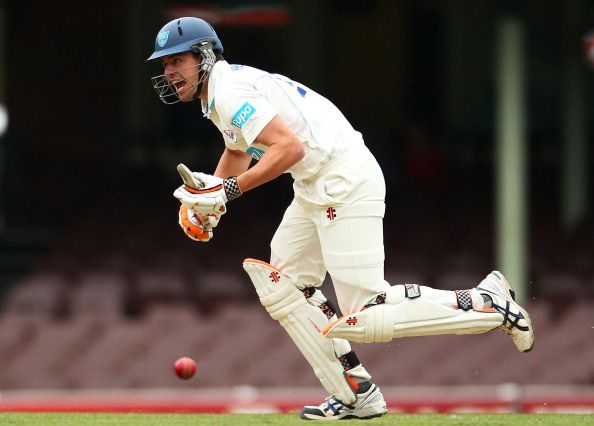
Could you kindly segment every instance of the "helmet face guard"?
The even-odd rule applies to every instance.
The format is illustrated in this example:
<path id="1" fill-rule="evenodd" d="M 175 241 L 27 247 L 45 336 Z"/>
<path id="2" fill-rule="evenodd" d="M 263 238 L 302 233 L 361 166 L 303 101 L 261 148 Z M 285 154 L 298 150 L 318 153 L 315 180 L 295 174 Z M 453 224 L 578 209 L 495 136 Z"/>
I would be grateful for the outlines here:
<path id="1" fill-rule="evenodd" d="M 194 54 L 197 50 L 201 59 L 200 64 L 180 69 L 175 75 L 177 81 L 184 80 L 188 87 L 196 87 L 196 92 L 192 99 L 197 99 L 200 93 L 203 84 L 213 67 L 216 60 L 216 56 L 213 50 L 211 42 L 200 42 L 198 46 L 192 46 L 191 50 Z M 173 83 L 173 80 L 165 74 L 161 74 L 150 78 L 151 83 L 159 98 L 164 103 L 170 105 L 181 101 L 177 89 Z M 192 83 L 187 77 L 198 75 L 198 80 L 196 84 Z M 192 68 L 196 69 L 190 74 L 185 76 L 181 73 Z"/>
<path id="2" fill-rule="evenodd" d="M 164 74 L 151 77 L 151 83 L 159 98 L 164 103 L 170 105 L 181 101 L 181 99 L 176 88 L 171 79 Z M 193 76 L 201 73 L 200 65 L 195 65 L 181 69 L 176 73 L 177 81 L 182 80 L 186 82 L 187 87 L 195 87 L 199 86 L 194 84 L 181 74 L 182 71 L 190 70 L 191 68 L 195 68 L 194 72 L 189 76 Z M 202 75 L 199 79 L 199 84 L 204 78 L 207 73 L 202 73 Z M 196 92 L 198 94 L 199 92 L 198 87 Z"/>
<path id="3" fill-rule="evenodd" d="M 155 50 L 147 60 L 154 60 L 166 56 L 187 52 L 192 52 L 200 57 L 200 64 L 196 66 L 196 71 L 191 76 L 198 74 L 198 82 L 194 85 L 186 79 L 190 76 L 183 77 L 180 69 L 176 77 L 178 82 L 183 79 L 191 87 L 196 87 L 196 93 L 193 98 L 196 99 L 199 95 L 204 82 L 216 61 L 216 54 L 224 52 L 222 44 L 211 25 L 202 19 L 191 17 L 183 17 L 172 21 L 165 25 L 158 33 L 155 42 Z M 173 104 L 181 100 L 174 84 L 164 73 L 151 78 L 151 83 L 161 100 L 167 104 Z"/>

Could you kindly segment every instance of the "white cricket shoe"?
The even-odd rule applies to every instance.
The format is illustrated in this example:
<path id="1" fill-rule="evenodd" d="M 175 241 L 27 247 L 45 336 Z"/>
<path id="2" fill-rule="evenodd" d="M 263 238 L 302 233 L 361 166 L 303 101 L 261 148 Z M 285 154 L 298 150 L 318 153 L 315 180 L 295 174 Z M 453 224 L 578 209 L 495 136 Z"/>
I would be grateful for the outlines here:
<path id="1" fill-rule="evenodd" d="M 387 407 L 382 394 L 377 385 L 373 384 L 366 392 L 357 395 L 357 400 L 351 404 L 345 404 L 336 396 L 329 396 L 320 406 L 305 406 L 300 415 L 301 418 L 307 420 L 329 420 L 352 419 L 368 419 L 382 416 L 387 413 Z"/>
<path id="2" fill-rule="evenodd" d="M 535 337 L 531 319 L 527 311 L 515 302 L 515 295 L 513 290 L 503 275 L 498 271 L 492 271 L 476 288 L 481 294 L 485 294 L 491 297 L 493 304 L 493 308 L 502 314 L 504 318 L 502 325 L 497 328 L 501 330 L 512 337 L 514 343 L 520 352 L 529 352 L 533 347 Z"/>

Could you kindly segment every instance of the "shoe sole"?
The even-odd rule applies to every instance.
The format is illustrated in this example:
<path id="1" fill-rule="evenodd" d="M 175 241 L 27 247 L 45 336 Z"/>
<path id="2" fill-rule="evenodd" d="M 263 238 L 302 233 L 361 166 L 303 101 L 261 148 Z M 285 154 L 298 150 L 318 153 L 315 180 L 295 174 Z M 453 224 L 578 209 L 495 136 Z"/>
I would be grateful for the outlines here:
<path id="1" fill-rule="evenodd" d="M 324 420 L 329 421 L 347 419 L 360 419 L 362 420 L 380 417 L 387 413 L 387 405 L 380 392 L 376 393 L 378 394 L 368 396 L 362 403 L 363 406 L 359 408 L 353 408 L 351 411 L 347 411 L 338 415 L 330 416 L 323 416 L 324 411 L 320 407 L 310 406 L 306 406 L 300 414 L 300 419 L 311 420 Z M 377 390 L 377 385 L 373 387 Z"/>
<path id="2" fill-rule="evenodd" d="M 387 410 L 384 406 L 382 412 L 377 412 L 366 414 L 359 415 L 351 414 L 346 414 L 343 416 L 329 416 L 331 417 L 312 415 L 314 414 L 308 416 L 308 414 L 302 413 L 300 414 L 300 418 L 304 420 L 317 420 L 328 421 L 341 420 L 354 419 L 365 420 L 380 417 L 387 413 Z M 363 410 L 361 411 L 367 411 Z M 367 410 L 368 411 L 372 410 Z"/>

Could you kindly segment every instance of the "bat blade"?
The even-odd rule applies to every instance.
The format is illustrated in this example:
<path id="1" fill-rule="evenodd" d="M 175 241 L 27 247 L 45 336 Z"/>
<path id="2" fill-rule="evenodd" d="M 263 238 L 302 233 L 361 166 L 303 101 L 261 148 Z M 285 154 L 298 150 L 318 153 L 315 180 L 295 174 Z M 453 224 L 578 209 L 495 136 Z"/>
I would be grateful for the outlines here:
<path id="1" fill-rule="evenodd" d="M 177 165 L 177 170 L 185 185 L 186 185 L 194 189 L 200 189 L 204 187 L 204 183 L 194 178 L 194 177 L 190 169 L 182 163 Z"/>

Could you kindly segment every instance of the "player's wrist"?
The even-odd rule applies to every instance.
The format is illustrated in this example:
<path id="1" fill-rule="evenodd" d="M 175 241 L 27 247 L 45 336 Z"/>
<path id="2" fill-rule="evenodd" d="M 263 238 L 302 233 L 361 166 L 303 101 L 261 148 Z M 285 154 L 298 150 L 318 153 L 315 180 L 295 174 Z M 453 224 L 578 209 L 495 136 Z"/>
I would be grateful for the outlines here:
<path id="1" fill-rule="evenodd" d="M 243 194 L 237 180 L 237 176 L 232 176 L 223 180 L 223 185 L 226 197 L 228 201 L 230 201 L 240 197 Z"/>

